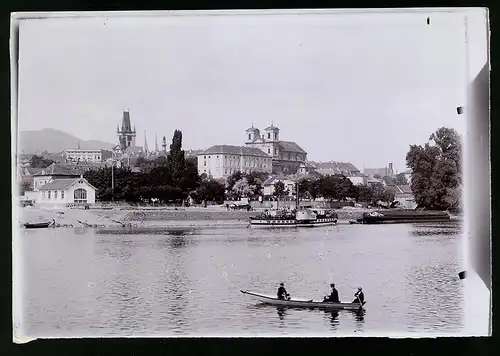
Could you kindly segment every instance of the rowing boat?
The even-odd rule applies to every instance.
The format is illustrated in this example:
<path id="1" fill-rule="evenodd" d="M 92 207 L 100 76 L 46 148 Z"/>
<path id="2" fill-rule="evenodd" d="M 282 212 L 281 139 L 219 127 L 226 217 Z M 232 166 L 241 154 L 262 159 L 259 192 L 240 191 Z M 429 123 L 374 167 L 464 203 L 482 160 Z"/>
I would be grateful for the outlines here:
<path id="1" fill-rule="evenodd" d="M 33 223 L 25 223 L 24 225 L 26 229 L 44 228 L 47 228 L 53 224 L 53 221 L 49 222 Z"/>
<path id="2" fill-rule="evenodd" d="M 358 303 L 339 303 L 325 302 L 316 300 L 308 299 L 299 299 L 295 298 L 290 300 L 282 300 L 272 296 L 255 293 L 247 291 L 241 290 L 242 293 L 250 296 L 256 299 L 265 304 L 281 306 L 297 308 L 317 308 L 317 309 L 356 310 L 362 309 L 366 301 L 362 304 Z"/>

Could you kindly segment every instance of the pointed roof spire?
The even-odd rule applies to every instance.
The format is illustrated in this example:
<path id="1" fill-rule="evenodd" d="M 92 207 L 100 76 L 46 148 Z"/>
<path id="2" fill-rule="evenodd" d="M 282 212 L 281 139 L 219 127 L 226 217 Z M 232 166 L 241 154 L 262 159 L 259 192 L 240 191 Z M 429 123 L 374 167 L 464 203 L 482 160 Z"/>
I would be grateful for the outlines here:
<path id="1" fill-rule="evenodd" d="M 123 113 L 122 124 L 122 131 L 129 132 L 133 130 L 131 128 L 130 115 L 128 111 L 124 111 Z"/>
<path id="2" fill-rule="evenodd" d="M 148 152 L 147 137 L 146 130 L 144 130 L 144 151 L 147 152 Z"/>

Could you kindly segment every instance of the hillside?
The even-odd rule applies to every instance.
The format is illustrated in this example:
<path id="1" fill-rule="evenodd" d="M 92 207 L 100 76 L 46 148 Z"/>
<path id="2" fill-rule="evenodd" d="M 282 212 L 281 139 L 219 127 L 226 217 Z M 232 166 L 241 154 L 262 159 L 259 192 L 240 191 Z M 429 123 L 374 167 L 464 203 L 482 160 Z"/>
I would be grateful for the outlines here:
<path id="1" fill-rule="evenodd" d="M 19 153 L 34 153 L 46 151 L 52 153 L 60 152 L 66 149 L 76 148 L 79 142 L 81 149 L 111 149 L 115 144 L 96 140 L 83 140 L 59 130 L 51 129 L 41 129 L 43 130 L 31 131 L 19 131 Z"/>

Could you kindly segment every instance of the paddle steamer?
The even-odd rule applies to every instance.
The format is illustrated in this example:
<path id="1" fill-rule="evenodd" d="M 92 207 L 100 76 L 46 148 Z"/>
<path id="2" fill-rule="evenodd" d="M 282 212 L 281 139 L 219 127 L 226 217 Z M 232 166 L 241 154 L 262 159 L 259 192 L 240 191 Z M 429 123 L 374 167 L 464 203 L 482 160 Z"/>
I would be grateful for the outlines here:
<path id="1" fill-rule="evenodd" d="M 269 211 L 255 217 L 250 217 L 250 226 L 255 227 L 314 227 L 334 225 L 337 224 L 338 216 L 335 212 L 322 209 L 304 209 L 296 212 L 292 211 Z"/>

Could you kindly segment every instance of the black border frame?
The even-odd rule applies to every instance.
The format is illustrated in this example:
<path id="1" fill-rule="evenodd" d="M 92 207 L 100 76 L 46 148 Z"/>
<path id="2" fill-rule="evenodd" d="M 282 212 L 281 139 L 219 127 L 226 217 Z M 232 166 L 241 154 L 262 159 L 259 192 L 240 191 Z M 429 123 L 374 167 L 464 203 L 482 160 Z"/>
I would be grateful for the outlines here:
<path id="1" fill-rule="evenodd" d="M 416 339 L 363 338 L 313 338 L 231 338 L 209 339 L 194 338 L 142 339 L 87 339 L 37 340 L 21 346 L 12 343 L 12 260 L 11 183 L 10 143 L 10 56 L 9 52 L 10 12 L 39 11 L 84 11 L 133 10 L 198 10 L 221 9 L 339 8 L 410 7 L 490 7 L 491 51 L 491 94 L 494 94 L 495 55 L 500 45 L 495 46 L 495 30 L 497 3 L 450 1 L 439 4 L 426 2 L 386 1 L 381 4 L 365 2 L 339 4 L 328 2 L 306 2 L 236 1 L 232 2 L 170 1 L 93 0 L 2 0 L 0 4 L 2 16 L 2 40 L 3 44 L 2 69 L 2 107 L 4 114 L 2 120 L 5 129 L 0 131 L 2 135 L 1 143 L 4 154 L 4 167 L 0 181 L 2 210 L 2 227 L 10 233 L 4 232 L 2 238 L 0 269 L 4 287 L 0 289 L 2 313 L 0 355 L 28 354 L 41 355 L 53 355 L 74 353 L 84 355 L 98 355 L 112 353 L 124 355 L 149 354 L 161 352 L 170 354 L 175 353 L 221 354 L 266 352 L 281 353 L 295 350 L 300 353 L 311 351 L 321 352 L 323 348 L 336 353 L 340 351 L 391 354 L 421 354 L 435 351 L 440 354 L 485 354 L 494 349 L 493 345 L 495 337 Z M 496 147 L 494 136 L 497 126 L 491 118 L 492 209 L 493 236 L 496 230 L 497 204 L 494 193 L 494 162 Z M 491 99 L 491 117 L 493 119 L 494 100 Z M 496 255 L 493 237 L 492 256 Z M 493 313 L 493 332 L 495 336 L 495 319 Z"/>

